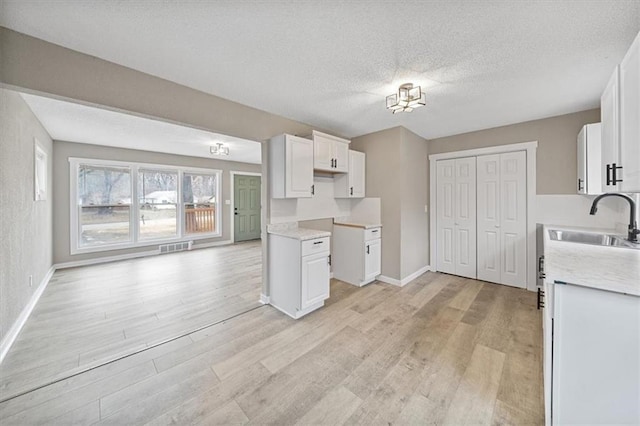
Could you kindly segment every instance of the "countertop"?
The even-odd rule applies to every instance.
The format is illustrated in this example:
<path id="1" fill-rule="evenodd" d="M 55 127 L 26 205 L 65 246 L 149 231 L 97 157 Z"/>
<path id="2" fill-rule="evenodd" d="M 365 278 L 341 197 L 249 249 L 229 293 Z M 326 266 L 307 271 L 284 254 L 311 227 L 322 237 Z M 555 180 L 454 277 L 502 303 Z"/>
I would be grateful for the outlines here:
<path id="1" fill-rule="evenodd" d="M 293 226 L 289 224 L 285 224 L 283 225 L 269 225 L 267 230 L 269 234 L 277 235 L 302 241 L 319 238 L 330 237 L 332 232 L 303 228 L 298 228 L 297 225 Z"/>
<path id="2" fill-rule="evenodd" d="M 565 283 L 638 296 L 640 296 L 640 250 L 630 248 L 601 246 L 551 240 L 549 234 L 548 229 L 587 232 L 598 232 L 612 234 L 616 234 L 616 231 L 560 226 L 544 225 L 544 270 L 547 281 Z"/>
<path id="3" fill-rule="evenodd" d="M 334 220 L 334 225 L 353 227 L 365 229 L 381 228 L 382 226 L 381 224 L 377 223 L 364 223 L 362 222 L 350 221 Z"/>

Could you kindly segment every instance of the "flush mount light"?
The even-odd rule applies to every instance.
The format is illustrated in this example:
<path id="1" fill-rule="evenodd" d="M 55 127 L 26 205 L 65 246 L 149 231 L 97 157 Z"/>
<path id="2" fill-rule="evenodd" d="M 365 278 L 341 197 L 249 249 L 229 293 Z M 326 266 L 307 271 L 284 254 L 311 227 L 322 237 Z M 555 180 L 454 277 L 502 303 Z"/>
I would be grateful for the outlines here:
<path id="1" fill-rule="evenodd" d="M 401 112 L 411 112 L 416 108 L 426 105 L 426 94 L 422 92 L 420 86 L 414 86 L 411 82 L 400 86 L 397 93 L 395 93 L 386 97 L 386 107 L 395 114 Z"/>
<path id="2" fill-rule="evenodd" d="M 229 155 L 230 151 L 228 146 L 226 146 L 222 143 L 216 143 L 216 144 L 210 147 L 210 153 L 214 155 L 225 155 L 225 156 Z"/>

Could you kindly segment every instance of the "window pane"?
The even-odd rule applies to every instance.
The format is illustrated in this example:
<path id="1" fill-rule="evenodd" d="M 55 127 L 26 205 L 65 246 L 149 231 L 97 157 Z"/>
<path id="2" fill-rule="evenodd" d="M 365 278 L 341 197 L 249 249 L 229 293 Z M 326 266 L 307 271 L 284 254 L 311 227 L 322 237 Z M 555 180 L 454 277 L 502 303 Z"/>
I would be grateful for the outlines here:
<path id="1" fill-rule="evenodd" d="M 85 246 L 118 243 L 131 241 L 130 226 L 131 185 L 129 168 L 80 165 L 78 173 L 78 203 L 80 207 L 80 245 Z"/>
<path id="2" fill-rule="evenodd" d="M 139 170 L 138 186 L 139 208 L 140 215 L 139 230 L 139 235 L 140 239 L 167 238 L 175 237 L 177 233 L 177 183 L 178 177 L 177 173 L 157 170 Z"/>
<path id="3" fill-rule="evenodd" d="M 217 175 L 195 174 L 185 173 L 183 177 L 183 199 L 185 214 L 185 234 L 211 233 L 216 232 L 217 226 L 215 219 L 215 213 L 217 206 Z"/>

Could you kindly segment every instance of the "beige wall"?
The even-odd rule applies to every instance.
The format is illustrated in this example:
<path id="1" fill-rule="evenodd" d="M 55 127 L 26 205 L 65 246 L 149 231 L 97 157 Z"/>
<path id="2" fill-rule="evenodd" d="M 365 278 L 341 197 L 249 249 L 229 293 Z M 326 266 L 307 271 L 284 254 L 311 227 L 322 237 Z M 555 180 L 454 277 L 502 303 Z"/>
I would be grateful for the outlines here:
<path id="1" fill-rule="evenodd" d="M 431 140 L 429 142 L 429 154 L 457 151 L 491 146 L 533 141 L 538 141 L 537 158 L 537 194 L 576 194 L 577 164 L 577 153 L 576 142 L 578 134 L 583 125 L 600 121 L 600 109 L 594 109 L 575 113 L 500 127 Z"/>
<path id="2" fill-rule="evenodd" d="M 401 275 L 401 267 L 400 263 L 401 249 L 401 194 L 399 190 L 401 183 L 401 173 L 397 173 L 402 168 L 401 150 L 402 128 L 397 127 L 352 139 L 350 149 L 366 153 L 366 197 L 379 197 L 381 201 L 382 235 L 382 275 L 399 280 Z"/>
<path id="3" fill-rule="evenodd" d="M 261 173 L 261 165 L 234 162 L 203 158 L 182 156 L 85 144 L 56 141 L 53 144 L 53 189 L 54 193 L 53 210 L 53 263 L 61 263 L 147 251 L 158 246 L 156 245 L 138 248 L 72 255 L 70 253 L 70 194 L 69 190 L 70 174 L 70 167 L 68 159 L 72 157 L 136 162 L 215 169 L 222 170 L 222 200 L 229 200 L 231 196 L 230 188 L 231 184 L 230 171 L 241 171 L 257 173 Z M 194 241 L 194 245 L 203 244 L 218 241 L 225 241 L 230 239 L 230 206 L 222 204 L 222 237 Z"/>
<path id="4" fill-rule="evenodd" d="M 402 156 L 401 177 L 401 191 L 402 195 L 401 206 L 401 274 L 402 280 L 429 264 L 429 227 L 428 216 L 424 209 L 427 204 L 427 189 L 428 177 L 427 173 L 428 155 L 428 145 L 426 140 L 402 127 L 402 135 L 401 152 Z"/>
<path id="5" fill-rule="evenodd" d="M 262 141 L 281 133 L 311 134 L 310 126 L 196 90 L 91 56 L 0 27 L 0 81 L 2 85 L 108 107 L 167 120 L 251 140 Z"/>
<path id="6" fill-rule="evenodd" d="M 2 188 L 0 194 L 1 231 L 0 246 L 0 340 L 4 337 L 25 307 L 52 265 L 52 187 L 51 183 L 52 157 L 52 140 L 18 93 L 0 89 L 0 180 Z M 34 201 L 34 137 L 38 140 L 48 155 L 48 192 L 46 201 Z M 29 286 L 29 275 L 33 276 L 33 286 Z"/>

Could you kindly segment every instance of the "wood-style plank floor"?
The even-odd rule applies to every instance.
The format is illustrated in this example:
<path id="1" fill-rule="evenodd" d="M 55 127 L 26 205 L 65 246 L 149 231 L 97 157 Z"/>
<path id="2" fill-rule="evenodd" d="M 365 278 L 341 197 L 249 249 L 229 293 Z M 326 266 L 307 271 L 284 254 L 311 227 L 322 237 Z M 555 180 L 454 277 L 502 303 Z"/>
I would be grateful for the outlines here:
<path id="1" fill-rule="evenodd" d="M 31 316 L 0 367 L 0 400 L 100 364 L 135 352 L 258 307 L 262 281 L 260 241 L 245 243 L 57 271 L 54 275 Z"/>
<path id="2" fill-rule="evenodd" d="M 543 424 L 541 317 L 535 306 L 535 294 L 522 290 L 448 275 L 428 272 L 401 289 L 376 282 L 360 289 L 332 279 L 331 296 L 324 308 L 296 321 L 267 305 L 219 324 L 0 404 L 0 421 L 3 425 L 20 424 L 280 424 Z"/>

